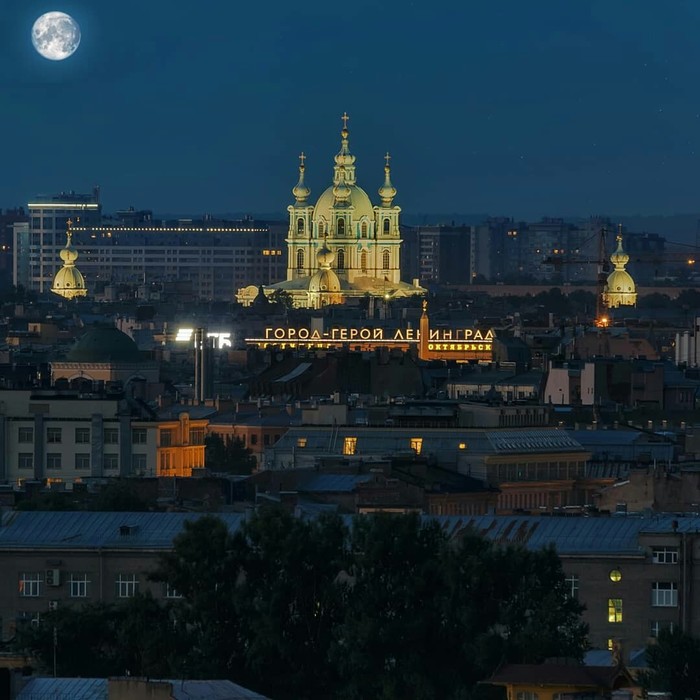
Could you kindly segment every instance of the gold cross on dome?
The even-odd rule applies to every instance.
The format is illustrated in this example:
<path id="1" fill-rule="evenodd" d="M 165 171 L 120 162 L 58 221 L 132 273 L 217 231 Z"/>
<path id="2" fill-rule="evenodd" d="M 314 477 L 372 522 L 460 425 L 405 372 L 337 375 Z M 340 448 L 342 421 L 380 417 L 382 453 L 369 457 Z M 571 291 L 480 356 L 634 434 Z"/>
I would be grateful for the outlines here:
<path id="1" fill-rule="evenodd" d="M 72 226 L 73 222 L 70 218 L 66 221 L 67 227 L 70 230 Z"/>
<path id="2" fill-rule="evenodd" d="M 344 126 L 342 127 L 345 129 L 347 129 L 347 123 L 349 119 L 349 117 L 347 114 L 347 112 L 344 112 L 343 116 L 341 118 L 343 122 Z"/>
<path id="3" fill-rule="evenodd" d="M 388 151 L 385 156 L 386 167 L 387 166 L 389 166 L 391 157 Z"/>
<path id="4" fill-rule="evenodd" d="M 299 156 L 300 163 L 301 167 L 304 167 L 304 165 L 306 158 L 304 152 L 301 152 Z"/>

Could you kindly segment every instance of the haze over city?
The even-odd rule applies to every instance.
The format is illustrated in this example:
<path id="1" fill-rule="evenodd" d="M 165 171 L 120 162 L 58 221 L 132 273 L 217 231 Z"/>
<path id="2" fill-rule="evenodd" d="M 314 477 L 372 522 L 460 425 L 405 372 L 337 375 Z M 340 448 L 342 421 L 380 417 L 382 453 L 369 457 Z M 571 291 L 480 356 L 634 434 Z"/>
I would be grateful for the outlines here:
<path id="1" fill-rule="evenodd" d="M 131 205 L 163 212 L 283 212 L 295 179 L 298 152 L 307 153 L 307 181 L 316 193 L 329 176 L 342 112 L 349 111 L 352 148 L 361 164 L 357 177 L 369 191 L 381 185 L 384 152 L 390 151 L 399 204 L 409 215 L 424 212 L 488 213 L 515 217 L 692 214 L 700 209 L 695 175 L 700 154 L 700 98 L 698 91 L 700 6 L 690 1 L 665 5 L 661 22 L 657 2 L 436 3 L 359 0 L 353 3 L 200 3 L 156 0 L 89 3 L 69 0 L 60 8 L 74 16 L 83 31 L 80 49 L 65 62 L 46 61 L 33 50 L 27 36 L 35 17 L 50 8 L 45 2 L 10 0 L 0 9 L 0 85 L 6 105 L 2 115 L 5 169 L 0 180 L 6 206 L 24 204 L 34 195 L 101 184 L 106 210 Z"/>

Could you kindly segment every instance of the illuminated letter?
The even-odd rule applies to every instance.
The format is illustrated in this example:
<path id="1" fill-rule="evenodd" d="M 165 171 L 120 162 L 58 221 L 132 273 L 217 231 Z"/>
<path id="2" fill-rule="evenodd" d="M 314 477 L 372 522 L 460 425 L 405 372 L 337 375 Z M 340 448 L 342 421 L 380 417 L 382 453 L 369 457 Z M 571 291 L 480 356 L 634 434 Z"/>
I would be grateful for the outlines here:
<path id="1" fill-rule="evenodd" d="M 281 328 L 277 328 L 275 329 L 274 330 L 274 335 L 275 339 L 282 339 L 286 338 L 285 329 Z"/>
<path id="2" fill-rule="evenodd" d="M 362 328 L 361 330 L 360 328 L 360 338 L 363 340 L 370 340 L 371 338 L 371 329 L 366 328 Z"/>
<path id="3" fill-rule="evenodd" d="M 309 330 L 306 328 L 300 328 L 298 331 L 298 337 L 303 340 L 305 340 L 309 338 Z"/>
<path id="4" fill-rule="evenodd" d="M 373 339 L 376 340 L 383 340 L 383 329 L 381 328 L 376 328 L 374 329 L 373 330 Z"/>
<path id="5" fill-rule="evenodd" d="M 189 328 L 182 328 L 177 330 L 177 334 L 175 340 L 177 342 L 186 342 L 190 341 L 193 333 L 193 329 Z"/>

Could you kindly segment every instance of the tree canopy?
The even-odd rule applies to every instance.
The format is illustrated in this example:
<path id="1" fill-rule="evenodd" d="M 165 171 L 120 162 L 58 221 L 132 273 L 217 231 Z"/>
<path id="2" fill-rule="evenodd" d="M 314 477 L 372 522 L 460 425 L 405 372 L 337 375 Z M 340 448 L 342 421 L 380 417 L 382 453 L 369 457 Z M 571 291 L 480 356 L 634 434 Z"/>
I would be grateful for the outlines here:
<path id="1" fill-rule="evenodd" d="M 643 688 L 648 691 L 661 691 L 670 692 L 673 700 L 700 700 L 700 640 L 699 640 L 677 629 L 661 629 L 656 643 L 648 646 L 646 652 L 648 670 L 641 673 L 640 678 Z"/>
<path id="2" fill-rule="evenodd" d="M 537 663 L 555 655 L 581 658 L 586 648 L 586 628 L 580 619 L 581 605 L 567 594 L 559 559 L 552 549 L 537 551 L 495 544 L 470 531 L 451 540 L 436 521 L 413 515 L 357 516 L 350 526 L 336 515 L 303 520 L 278 509 L 265 509 L 244 522 L 235 533 L 213 515 L 190 520 L 150 577 L 181 597 L 162 605 L 145 595 L 120 604 L 51 612 L 37 628 L 25 628 L 17 643 L 50 666 L 53 625 L 60 639 L 71 639 L 71 658 L 59 655 L 59 672 L 85 676 L 130 672 L 159 677 L 175 674 L 191 678 L 229 678 L 277 699 L 414 698 L 418 700 L 482 697 L 478 682 L 490 676 L 503 662 Z"/>

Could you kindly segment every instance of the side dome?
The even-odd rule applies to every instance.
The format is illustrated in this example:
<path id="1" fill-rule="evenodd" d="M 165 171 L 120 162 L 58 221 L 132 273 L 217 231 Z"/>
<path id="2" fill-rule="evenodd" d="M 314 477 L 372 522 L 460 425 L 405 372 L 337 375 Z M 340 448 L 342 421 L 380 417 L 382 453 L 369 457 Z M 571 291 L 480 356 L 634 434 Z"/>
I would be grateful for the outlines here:
<path id="1" fill-rule="evenodd" d="M 374 216 L 373 206 L 368 195 L 363 189 L 356 185 L 348 185 L 347 182 L 345 186 L 351 191 L 344 202 L 344 207 L 353 207 L 353 219 L 358 220 L 365 216 L 373 220 Z M 323 216 L 327 222 L 334 221 L 331 212 L 334 207 L 336 199 L 334 192 L 334 185 L 325 190 L 316 203 L 314 210 L 314 220 L 317 221 Z"/>
<path id="2" fill-rule="evenodd" d="M 60 268 L 54 278 L 51 291 L 61 296 L 69 298 L 76 296 L 84 296 L 86 293 L 86 285 L 82 273 L 74 266 Z"/>
<path id="3" fill-rule="evenodd" d="M 341 287 L 339 279 L 334 271 L 330 269 L 320 269 L 311 278 L 309 282 L 309 291 L 319 293 L 340 293 Z"/>
<path id="4" fill-rule="evenodd" d="M 81 337 L 67 354 L 66 360 L 70 362 L 83 362 L 94 363 L 117 362 L 137 363 L 143 361 L 137 345 L 130 337 L 115 327 L 111 326 L 97 326 L 89 330 Z"/>

